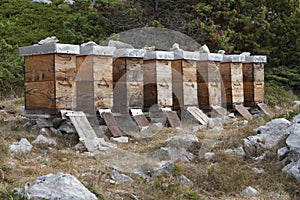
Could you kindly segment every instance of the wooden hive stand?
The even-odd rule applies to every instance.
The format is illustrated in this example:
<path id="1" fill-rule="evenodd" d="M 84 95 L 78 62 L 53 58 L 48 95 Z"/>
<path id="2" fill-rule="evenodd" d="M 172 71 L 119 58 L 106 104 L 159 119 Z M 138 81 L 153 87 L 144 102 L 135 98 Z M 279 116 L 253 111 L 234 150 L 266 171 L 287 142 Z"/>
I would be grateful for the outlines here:
<path id="1" fill-rule="evenodd" d="M 79 54 L 79 46 L 75 45 L 52 43 L 47 44 L 27 46 L 19 48 L 20 56 L 24 56 L 24 64 L 25 96 L 25 109 L 27 114 L 57 114 L 62 109 L 72 109 L 73 95 L 74 94 L 76 70 L 76 55 Z"/>

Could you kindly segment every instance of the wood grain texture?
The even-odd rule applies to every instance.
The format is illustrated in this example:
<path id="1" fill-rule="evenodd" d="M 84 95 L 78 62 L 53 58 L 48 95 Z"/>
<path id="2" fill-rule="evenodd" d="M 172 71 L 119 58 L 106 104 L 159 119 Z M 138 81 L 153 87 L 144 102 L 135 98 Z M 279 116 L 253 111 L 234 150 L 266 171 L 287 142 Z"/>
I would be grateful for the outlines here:
<path id="1" fill-rule="evenodd" d="M 95 113 L 96 109 L 95 110 L 94 93 L 94 81 L 76 81 L 76 110 L 78 110 L 82 111 L 86 113 Z"/>
<path id="2" fill-rule="evenodd" d="M 144 107 L 148 109 L 148 107 L 149 109 L 152 105 L 157 104 L 157 93 L 156 74 L 156 61 L 154 60 L 144 60 L 143 63 L 144 68 L 143 72 L 144 86 Z"/>
<path id="3" fill-rule="evenodd" d="M 221 63 L 217 62 L 210 61 L 208 62 L 207 63 L 207 69 L 208 67 L 207 71 L 208 71 L 207 77 L 208 75 L 207 80 L 209 82 L 219 82 L 221 80 L 221 76 L 219 68 L 220 64 Z"/>
<path id="4" fill-rule="evenodd" d="M 183 102 L 184 106 L 189 106 L 198 105 L 198 101 L 197 96 L 198 98 L 197 91 L 197 73 L 196 62 L 194 61 L 185 61 L 185 60 L 181 63 L 183 63 L 182 67 L 183 79 L 183 98 L 184 98 Z"/>
<path id="5" fill-rule="evenodd" d="M 222 81 L 225 82 L 230 82 L 231 80 L 231 63 L 227 63 L 227 62 L 225 63 L 220 63 L 220 67 L 219 68 L 221 76 Z"/>
<path id="6" fill-rule="evenodd" d="M 246 82 L 253 82 L 254 80 L 254 74 L 253 67 L 253 63 L 243 63 L 243 81 Z"/>
<path id="7" fill-rule="evenodd" d="M 244 98 L 243 79 L 242 63 L 231 63 L 231 79 L 232 99 L 232 103 L 235 104 L 243 103 L 244 102 Z"/>
<path id="8" fill-rule="evenodd" d="M 183 87 L 182 80 L 183 82 L 182 69 L 182 60 L 173 60 L 175 61 L 171 61 L 172 73 L 172 92 L 173 104 L 174 108 L 180 108 L 182 105 L 183 107 Z"/>
<path id="9" fill-rule="evenodd" d="M 264 80 L 264 64 L 262 63 L 256 63 L 252 64 L 254 65 L 254 81 L 257 82 L 263 82 Z"/>
<path id="10" fill-rule="evenodd" d="M 25 110 L 44 109 L 49 109 L 54 108 L 56 107 L 55 98 L 54 81 L 46 81 L 42 82 L 31 82 L 25 83 Z"/>
<path id="11" fill-rule="evenodd" d="M 197 80 L 199 83 L 203 83 L 208 81 L 208 66 L 206 60 L 205 62 L 203 61 L 199 62 L 197 62 Z"/>
<path id="12" fill-rule="evenodd" d="M 172 74 L 171 61 L 158 60 L 157 62 L 156 60 L 156 70 L 157 90 L 157 102 L 159 105 L 168 107 L 173 105 L 172 92 Z"/>
<path id="13" fill-rule="evenodd" d="M 254 82 L 244 82 L 244 105 L 248 107 L 250 107 L 254 106 Z"/>
<path id="14" fill-rule="evenodd" d="M 264 82 L 254 82 L 254 101 L 257 102 L 264 102 Z"/>
<path id="15" fill-rule="evenodd" d="M 54 55 L 52 54 L 44 54 L 46 55 L 42 55 L 26 56 L 24 58 L 24 76 L 25 82 L 33 82 L 50 81 L 54 81 Z"/>
<path id="16" fill-rule="evenodd" d="M 221 96 L 221 83 L 219 82 L 208 82 L 208 86 L 209 100 L 209 104 L 210 108 L 212 106 L 220 106 L 221 104 L 222 99 Z"/>
<path id="17" fill-rule="evenodd" d="M 209 95 L 207 83 L 198 83 L 198 101 L 199 107 L 203 109 L 207 109 L 209 105 Z"/>

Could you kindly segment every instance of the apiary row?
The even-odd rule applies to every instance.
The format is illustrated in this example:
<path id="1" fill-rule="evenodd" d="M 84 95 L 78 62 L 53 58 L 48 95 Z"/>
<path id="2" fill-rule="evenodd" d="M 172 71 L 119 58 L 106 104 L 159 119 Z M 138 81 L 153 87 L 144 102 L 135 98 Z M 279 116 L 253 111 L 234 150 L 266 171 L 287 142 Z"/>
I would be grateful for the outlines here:
<path id="1" fill-rule="evenodd" d="M 232 55 L 226 55 L 214 53 L 204 53 L 179 50 L 169 51 L 147 51 L 143 49 L 118 49 L 106 46 L 83 46 L 53 43 L 51 44 L 35 45 L 20 48 L 20 55 L 24 56 L 25 88 L 25 110 L 30 113 L 41 113 L 54 114 L 64 109 L 80 110 L 89 113 L 93 113 L 102 108 L 109 108 L 118 113 L 128 112 L 129 108 L 140 108 L 147 111 L 151 106 L 158 104 L 162 107 L 170 107 L 176 109 L 181 109 L 190 106 L 196 106 L 202 109 L 209 109 L 213 106 L 222 106 L 226 108 L 231 108 L 235 105 L 241 104 L 251 107 L 264 101 L 264 64 L 266 60 L 266 56 Z"/>

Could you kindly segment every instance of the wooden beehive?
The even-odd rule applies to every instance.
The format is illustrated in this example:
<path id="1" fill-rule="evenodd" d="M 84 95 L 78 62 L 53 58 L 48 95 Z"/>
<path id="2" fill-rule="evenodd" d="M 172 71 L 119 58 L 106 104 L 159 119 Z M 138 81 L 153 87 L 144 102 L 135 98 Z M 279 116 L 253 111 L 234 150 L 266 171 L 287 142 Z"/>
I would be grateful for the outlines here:
<path id="1" fill-rule="evenodd" d="M 243 77 L 243 66 L 242 62 L 244 61 L 245 57 L 246 56 L 240 55 L 224 55 L 223 60 L 220 64 L 220 69 L 221 77 L 223 82 L 222 87 L 222 105 L 231 108 L 235 105 L 238 104 L 243 104 L 244 102 L 244 98 Z"/>
<path id="2" fill-rule="evenodd" d="M 254 107 L 257 103 L 261 103 L 264 102 L 264 64 L 266 61 L 266 56 L 246 56 L 243 65 L 243 70 L 244 92 L 244 104 L 245 106 Z"/>
<path id="3" fill-rule="evenodd" d="M 25 109 L 28 114 L 53 114 L 58 113 L 59 110 L 64 109 L 72 109 L 72 99 L 74 91 L 74 81 L 76 73 L 76 54 L 79 54 L 79 45 L 60 44 L 52 43 L 50 44 L 37 45 L 22 47 L 20 47 L 20 55 L 24 56 L 25 102 Z"/>
<path id="4" fill-rule="evenodd" d="M 144 85 L 143 68 L 144 70 L 143 63 L 143 58 L 146 50 L 140 49 L 119 49 L 115 51 L 114 57 L 113 72 L 114 96 L 114 104 L 113 108 L 114 112 L 127 113 L 130 108 L 142 108 L 144 103 Z"/>
<path id="5" fill-rule="evenodd" d="M 173 107 L 172 84 L 172 70 L 171 61 L 174 60 L 174 52 L 154 51 L 149 51 L 145 53 L 144 62 L 144 106 L 146 110 L 152 106 L 156 104 L 160 105 L 162 107 Z"/>
<path id="6" fill-rule="evenodd" d="M 221 59 L 222 60 L 223 60 L 223 56 L 222 54 L 210 53 L 200 53 L 200 57 L 197 63 L 197 73 L 198 93 L 198 97 L 199 107 L 202 109 L 211 109 L 213 105 L 214 106 L 220 106 L 221 104 L 221 78 L 219 68 Z"/>
<path id="7" fill-rule="evenodd" d="M 189 106 L 198 106 L 197 89 L 197 65 L 196 61 L 199 60 L 199 52 L 191 52 L 178 50 L 174 52 L 174 59 L 171 64 L 172 68 L 172 85 L 173 103 L 173 107 L 177 110 L 181 108 L 186 108 Z"/>
<path id="8" fill-rule="evenodd" d="M 112 108 L 113 104 L 113 58 L 115 47 L 93 46 L 80 46 L 80 54 L 77 58 L 76 73 L 76 102 L 75 110 L 80 110 L 89 113 L 95 113 L 98 109 L 103 108 Z"/>

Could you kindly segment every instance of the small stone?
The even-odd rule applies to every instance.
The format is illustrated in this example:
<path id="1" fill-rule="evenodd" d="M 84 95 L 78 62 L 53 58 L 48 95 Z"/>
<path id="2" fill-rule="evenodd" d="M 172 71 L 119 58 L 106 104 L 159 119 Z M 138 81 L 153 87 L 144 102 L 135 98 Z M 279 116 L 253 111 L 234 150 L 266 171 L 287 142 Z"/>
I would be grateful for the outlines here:
<path id="1" fill-rule="evenodd" d="M 289 152 L 289 148 L 287 147 L 283 147 L 277 150 L 277 155 L 280 160 L 282 160 L 285 155 Z"/>
<path id="2" fill-rule="evenodd" d="M 111 140 L 112 140 L 119 143 L 128 143 L 128 137 L 122 136 L 120 137 L 112 137 Z"/>
<path id="3" fill-rule="evenodd" d="M 111 175 L 111 178 L 115 181 L 119 183 L 133 183 L 134 181 L 132 178 L 124 174 L 120 174 L 118 171 L 114 170 Z"/>
<path id="4" fill-rule="evenodd" d="M 50 127 L 51 132 L 55 135 L 60 137 L 63 136 L 63 135 L 60 130 L 58 130 L 52 127 Z"/>
<path id="5" fill-rule="evenodd" d="M 216 154 L 214 152 L 207 152 L 204 154 L 204 158 L 207 160 L 209 160 Z"/>
<path id="6" fill-rule="evenodd" d="M 64 120 L 65 119 L 59 118 L 55 118 L 52 120 L 53 126 L 55 129 L 58 129 Z"/>
<path id="7" fill-rule="evenodd" d="M 275 105 L 274 108 L 278 110 L 281 110 L 283 108 L 281 106 Z"/>
<path id="8" fill-rule="evenodd" d="M 52 146 L 56 146 L 57 144 L 55 140 L 51 138 L 48 138 L 42 135 L 40 135 L 31 143 L 36 144 L 46 144 Z"/>
<path id="9" fill-rule="evenodd" d="M 178 177 L 177 180 L 180 184 L 185 185 L 191 185 L 192 187 L 193 183 L 193 182 L 185 176 L 183 175 L 182 175 Z"/>
<path id="10" fill-rule="evenodd" d="M 36 120 L 36 124 L 39 129 L 44 128 L 49 128 L 53 126 L 53 125 L 52 121 L 47 120 L 47 119 L 40 118 Z"/>
<path id="11" fill-rule="evenodd" d="M 259 174 L 264 174 L 265 172 L 266 171 L 262 168 L 253 167 L 252 170 L 254 173 Z"/>
<path id="12" fill-rule="evenodd" d="M 246 120 L 243 120 L 242 124 L 243 122 L 243 125 L 248 125 L 250 123 Z"/>
<path id="13" fill-rule="evenodd" d="M 229 112 L 228 117 L 233 118 L 235 118 L 235 114 L 234 113 L 230 113 Z"/>
<path id="14" fill-rule="evenodd" d="M 258 195 L 258 191 L 252 187 L 250 186 L 248 187 L 241 192 L 241 195 L 244 196 L 257 196 Z"/>
<path id="15" fill-rule="evenodd" d="M 49 136 L 47 137 L 51 136 L 52 132 L 49 128 L 42 128 L 41 130 L 40 128 L 39 134 Z"/>
<path id="16" fill-rule="evenodd" d="M 293 101 L 294 103 L 294 107 L 299 107 L 300 105 L 300 101 Z"/>
<path id="17" fill-rule="evenodd" d="M 266 155 L 264 152 L 261 156 L 255 157 L 255 161 L 260 161 L 264 159 Z"/>
<path id="18" fill-rule="evenodd" d="M 70 122 L 64 121 L 60 126 L 58 130 L 62 132 L 64 134 L 69 134 L 67 135 L 75 134 L 76 132 L 75 128 L 74 128 Z"/>

